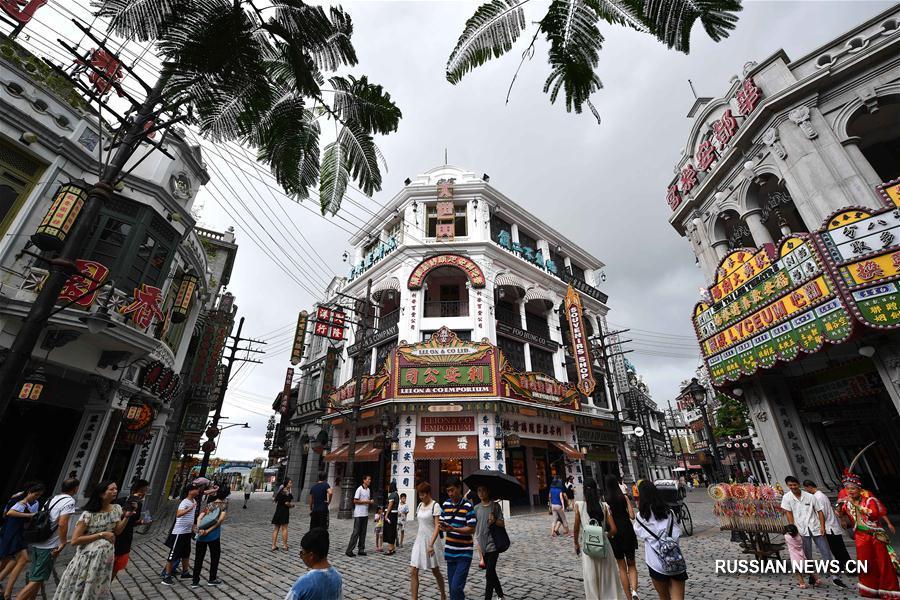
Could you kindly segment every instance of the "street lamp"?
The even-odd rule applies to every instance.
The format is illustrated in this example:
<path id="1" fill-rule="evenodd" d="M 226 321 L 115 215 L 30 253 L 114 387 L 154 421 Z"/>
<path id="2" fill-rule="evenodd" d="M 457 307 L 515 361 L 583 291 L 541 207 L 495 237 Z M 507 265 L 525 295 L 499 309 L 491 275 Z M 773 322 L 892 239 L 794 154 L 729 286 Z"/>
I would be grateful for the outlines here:
<path id="1" fill-rule="evenodd" d="M 691 395 L 695 405 L 699 406 L 706 431 L 710 449 L 713 461 L 715 474 L 718 479 L 724 480 L 723 471 L 714 434 L 710 423 L 707 411 L 707 394 L 708 390 L 694 377 L 686 389 Z"/>
<path id="2" fill-rule="evenodd" d="M 387 467 L 386 454 L 389 449 L 393 450 L 395 443 L 399 449 L 399 439 L 392 434 L 393 424 L 391 419 L 387 412 L 384 412 L 381 417 L 381 434 L 375 438 L 374 445 L 382 450 L 379 456 L 379 460 L 378 477 L 376 483 L 376 488 L 381 506 L 386 506 L 387 502 L 387 496 L 385 482 L 385 471 Z"/>
<path id="3" fill-rule="evenodd" d="M 494 438 L 494 446 L 495 450 L 500 451 L 504 450 L 504 444 L 505 434 L 501 426 L 498 426 Z"/>

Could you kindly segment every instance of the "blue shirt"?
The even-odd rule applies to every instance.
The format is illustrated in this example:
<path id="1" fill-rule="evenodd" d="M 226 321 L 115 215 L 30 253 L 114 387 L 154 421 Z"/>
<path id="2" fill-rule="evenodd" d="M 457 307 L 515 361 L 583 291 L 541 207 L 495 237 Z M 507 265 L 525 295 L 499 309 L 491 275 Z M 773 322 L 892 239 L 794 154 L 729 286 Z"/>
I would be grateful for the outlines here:
<path id="1" fill-rule="evenodd" d="M 298 579 L 291 588 L 284 600 L 343 600 L 341 574 L 332 566 L 327 569 L 312 569 Z"/>
<path id="2" fill-rule="evenodd" d="M 454 528 L 475 527 L 477 522 L 475 512 L 471 502 L 463 498 L 458 504 L 449 499 L 442 504 L 442 511 L 441 522 L 446 523 Z M 473 553 L 473 533 L 463 534 L 455 532 L 445 532 L 444 556 L 446 560 L 471 560 Z"/>
<path id="3" fill-rule="evenodd" d="M 563 492 L 562 488 L 555 487 L 551 487 L 550 490 L 551 504 L 563 506 L 562 496 Z"/>
<path id="4" fill-rule="evenodd" d="M 328 491 L 330 488 L 329 483 L 321 482 L 312 486 L 309 493 L 313 501 L 312 512 L 321 512 L 328 511 L 328 504 L 327 499 Z"/>

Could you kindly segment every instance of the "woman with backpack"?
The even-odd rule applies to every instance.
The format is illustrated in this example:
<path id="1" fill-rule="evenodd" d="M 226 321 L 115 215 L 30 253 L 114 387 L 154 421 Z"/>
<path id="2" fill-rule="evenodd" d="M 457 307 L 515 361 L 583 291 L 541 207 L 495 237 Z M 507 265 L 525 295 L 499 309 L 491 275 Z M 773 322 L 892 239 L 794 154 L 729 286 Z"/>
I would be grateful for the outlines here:
<path id="1" fill-rule="evenodd" d="M 600 500 L 600 495 L 596 482 L 590 478 L 584 480 L 584 500 L 575 502 L 576 507 L 574 528 L 575 554 L 581 556 L 585 597 L 607 600 L 627 600 L 619 575 L 616 559 L 611 548 L 610 539 L 615 539 L 619 532 L 609 510 L 609 506 Z"/>
<path id="2" fill-rule="evenodd" d="M 645 559 L 652 582 L 660 600 L 683 600 L 685 596 L 685 582 L 688 578 L 686 566 L 678 541 L 681 532 L 674 514 L 667 506 L 660 496 L 656 487 L 652 482 L 642 481 L 639 487 L 639 512 L 634 523 L 634 530 L 637 536 L 645 541 Z"/>
<path id="3" fill-rule="evenodd" d="M 638 544 L 631 522 L 636 517 L 630 499 L 622 492 L 617 475 L 610 474 L 604 478 L 604 493 L 611 517 L 615 523 L 617 532 L 614 538 L 610 539 L 612 551 L 617 563 L 621 582 L 626 594 L 634 600 L 638 600 L 638 579 L 635 562 L 635 555 Z"/>
<path id="4" fill-rule="evenodd" d="M 3 517 L 2 535 L 0 533 L 0 568 L 0 582 L 6 580 L 3 598 L 11 598 L 15 584 L 17 580 L 28 563 L 28 546 L 24 538 L 24 529 L 29 520 L 35 516 L 39 509 L 39 500 L 45 490 L 45 486 L 40 483 L 31 483 L 26 486 L 25 491 L 14 495 L 6 505 Z"/>
<path id="5" fill-rule="evenodd" d="M 221 550 L 220 540 L 221 534 L 221 526 L 227 515 L 228 502 L 227 498 L 230 494 L 230 486 L 224 485 L 218 488 L 214 501 L 208 503 L 200 513 L 197 520 L 196 554 L 193 571 L 192 588 L 199 588 L 204 559 L 208 548 L 210 555 L 210 566 L 208 582 L 209 586 L 220 586 L 222 582 L 217 576 L 219 562 Z"/>

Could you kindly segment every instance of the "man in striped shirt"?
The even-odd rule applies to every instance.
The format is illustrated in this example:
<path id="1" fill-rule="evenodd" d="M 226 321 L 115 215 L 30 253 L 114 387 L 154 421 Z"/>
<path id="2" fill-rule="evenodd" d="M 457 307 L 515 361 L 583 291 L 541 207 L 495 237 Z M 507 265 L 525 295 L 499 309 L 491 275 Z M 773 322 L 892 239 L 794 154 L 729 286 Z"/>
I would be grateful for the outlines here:
<path id="1" fill-rule="evenodd" d="M 446 482 L 445 489 L 449 497 L 442 505 L 441 529 L 445 534 L 444 554 L 447 563 L 450 600 L 465 600 L 464 590 L 473 554 L 473 534 L 475 530 L 476 520 L 475 512 L 472 504 L 462 496 L 462 484 L 458 477 L 451 477 Z"/>

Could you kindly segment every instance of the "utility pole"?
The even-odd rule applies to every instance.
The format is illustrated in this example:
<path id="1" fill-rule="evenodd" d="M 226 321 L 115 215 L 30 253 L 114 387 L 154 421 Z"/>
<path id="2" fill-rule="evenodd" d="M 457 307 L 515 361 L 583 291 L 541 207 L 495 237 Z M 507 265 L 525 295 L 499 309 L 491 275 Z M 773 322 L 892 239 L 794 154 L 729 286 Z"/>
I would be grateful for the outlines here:
<path id="1" fill-rule="evenodd" d="M 362 309 L 362 314 L 357 329 L 357 335 L 360 345 L 353 367 L 354 387 L 354 398 L 350 423 L 350 433 L 346 468 L 341 483 L 341 501 L 338 513 L 338 519 L 349 519 L 353 516 L 354 475 L 356 436 L 356 424 L 359 418 L 361 403 L 362 379 L 362 366 L 366 362 L 368 346 L 367 340 L 368 330 L 368 320 L 371 302 L 371 293 L 372 281 L 370 278 L 367 282 L 366 294 Z"/>
<path id="2" fill-rule="evenodd" d="M 240 318 L 236 334 L 230 347 L 230 354 L 226 359 L 226 366 L 219 389 L 213 420 L 206 432 L 208 438 L 202 448 L 204 452 L 199 471 L 199 477 L 204 477 L 208 468 L 211 454 L 215 447 L 213 440 L 219 435 L 218 423 L 221 418 L 221 412 L 231 373 L 234 362 L 244 362 L 258 364 L 263 364 L 258 360 L 247 358 L 237 358 L 238 351 L 243 351 L 249 353 L 262 353 L 263 351 L 250 348 L 240 348 L 240 342 L 247 341 L 262 344 L 267 342 L 241 337 L 245 317 Z"/>
<path id="3" fill-rule="evenodd" d="M 145 84 L 130 67 L 120 63 L 121 68 L 143 87 L 146 95 L 143 101 L 137 101 L 126 92 L 122 93 L 132 104 L 133 110 L 128 118 L 120 118 L 121 125 L 114 138 L 115 153 L 110 161 L 104 166 L 99 179 L 89 190 L 81 212 L 72 227 L 59 254 L 48 260 L 49 272 L 18 332 L 0 369 L 0 419 L 4 415 L 15 393 L 17 384 L 31 357 L 34 348 L 54 308 L 65 283 L 76 270 L 75 261 L 82 257 L 90 233 L 98 218 L 102 206 L 112 198 L 115 186 L 128 162 L 142 143 L 148 143 L 170 156 L 158 143 L 148 139 L 148 134 L 164 128 L 159 123 L 162 113 L 172 108 L 164 106 L 163 95 L 166 79 L 161 77 L 152 88 Z M 102 105 L 103 93 L 92 90 L 76 78 L 71 79 L 77 88 Z M 117 54 L 86 28 L 76 23 L 86 35 L 112 56 Z M 108 74 L 87 62 L 92 73 L 113 86 Z M 74 48 L 66 46 L 79 61 L 84 59 Z M 177 117 L 169 120 L 167 126 L 184 118 Z M 117 114 L 110 109 L 109 114 Z"/>
<path id="4" fill-rule="evenodd" d="M 679 447 L 680 453 L 681 451 L 684 473 L 687 481 L 688 469 L 686 455 L 684 449 L 684 441 L 683 437 L 679 433 L 678 438 L 679 443 Z M 667 401 L 670 415 L 673 424 L 676 428 L 676 433 L 678 429 L 671 403 L 671 399 Z M 673 456 L 675 452 L 674 448 L 674 444 L 672 444 L 673 452 Z M 671 442 L 671 434 L 670 436 L 670 444 Z"/>
<path id="5" fill-rule="evenodd" d="M 598 342 L 596 346 L 600 351 L 600 358 L 604 361 L 604 365 L 609 396 L 614 419 L 614 425 L 619 437 L 618 443 L 618 447 L 622 469 L 623 480 L 628 481 L 631 477 L 630 468 L 628 463 L 625 445 L 625 438 L 622 430 L 617 399 L 613 381 L 613 373 L 611 361 L 612 356 L 625 354 L 633 351 L 631 350 L 610 353 L 606 338 L 623 333 L 630 330 L 623 330 L 604 334 L 602 331 L 602 325 L 598 319 L 598 327 L 601 329 L 599 335 L 595 338 Z M 617 346 L 624 342 L 617 342 Z"/>

